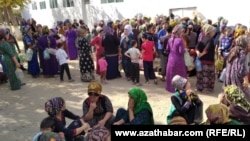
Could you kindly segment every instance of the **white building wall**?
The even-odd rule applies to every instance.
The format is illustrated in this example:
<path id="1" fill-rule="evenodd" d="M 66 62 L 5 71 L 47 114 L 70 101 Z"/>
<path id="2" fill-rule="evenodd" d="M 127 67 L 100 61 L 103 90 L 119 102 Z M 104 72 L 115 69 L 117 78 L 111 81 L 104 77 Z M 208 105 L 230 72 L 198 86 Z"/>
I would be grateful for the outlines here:
<path id="1" fill-rule="evenodd" d="M 124 2 L 118 3 L 101 4 L 100 1 L 102 0 L 90 0 L 90 4 L 83 4 L 84 0 L 75 0 L 75 7 L 63 8 L 62 4 L 62 0 L 58 0 L 59 8 L 54 9 L 50 9 L 49 0 L 46 0 L 46 10 L 39 10 L 39 2 L 44 0 L 36 0 L 38 8 L 38 10 L 32 10 L 30 5 L 29 10 L 25 9 L 22 15 L 26 18 L 34 18 L 38 23 L 45 24 L 51 26 L 58 20 L 71 19 L 83 19 L 91 27 L 92 24 L 102 19 L 106 20 L 114 20 L 134 17 L 137 13 L 141 13 L 146 16 L 154 17 L 162 14 L 169 15 L 169 9 L 180 8 L 196 7 L 198 11 L 202 13 L 207 19 L 212 19 L 215 23 L 219 15 L 229 20 L 229 24 L 233 25 L 237 23 L 241 23 L 249 26 L 250 22 L 250 18 L 247 11 L 248 7 L 245 0 L 237 0 L 237 2 L 228 4 L 228 3 L 219 0 L 211 2 L 208 0 L 124 0 Z"/>

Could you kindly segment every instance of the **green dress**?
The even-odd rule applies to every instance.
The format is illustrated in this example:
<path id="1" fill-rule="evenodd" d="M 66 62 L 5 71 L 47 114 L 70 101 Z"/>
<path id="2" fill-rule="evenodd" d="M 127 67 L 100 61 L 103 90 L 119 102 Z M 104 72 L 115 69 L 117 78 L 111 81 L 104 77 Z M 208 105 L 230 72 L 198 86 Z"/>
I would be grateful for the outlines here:
<path id="1" fill-rule="evenodd" d="M 4 67 L 5 66 L 7 74 L 10 84 L 11 90 L 15 90 L 20 89 L 21 85 L 21 81 L 19 80 L 15 74 L 16 69 L 16 65 L 15 64 L 12 60 L 11 58 L 12 56 L 16 56 L 15 51 L 11 45 L 7 42 L 5 42 L 0 44 L 0 50 L 2 53 L 2 58 Z"/>

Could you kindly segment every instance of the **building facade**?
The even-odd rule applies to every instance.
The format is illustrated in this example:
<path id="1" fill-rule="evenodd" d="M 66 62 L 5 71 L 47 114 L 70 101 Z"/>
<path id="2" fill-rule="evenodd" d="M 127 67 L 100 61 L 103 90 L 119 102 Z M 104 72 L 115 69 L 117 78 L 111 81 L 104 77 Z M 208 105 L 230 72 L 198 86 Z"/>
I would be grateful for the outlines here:
<path id="1" fill-rule="evenodd" d="M 49 27 L 53 27 L 57 21 L 62 21 L 66 19 L 82 19 L 86 22 L 90 28 L 94 23 L 102 19 L 105 21 L 110 20 L 121 20 L 125 18 L 131 18 L 140 13 L 148 17 L 154 17 L 157 15 L 167 15 L 171 12 L 176 15 L 183 17 L 184 16 L 192 16 L 193 11 L 199 11 L 205 17 L 203 18 L 212 19 L 214 23 L 220 15 L 224 17 L 224 18 L 228 19 L 230 25 L 234 25 L 237 23 L 241 23 L 249 27 L 250 25 L 250 18 L 247 11 L 248 7 L 245 0 L 237 0 L 237 3 L 234 4 L 219 0 L 218 1 L 200 0 L 32 0 L 32 2 L 28 5 L 25 8 L 22 15 L 24 19 L 33 18 L 39 23 L 43 25 L 48 25 Z"/>

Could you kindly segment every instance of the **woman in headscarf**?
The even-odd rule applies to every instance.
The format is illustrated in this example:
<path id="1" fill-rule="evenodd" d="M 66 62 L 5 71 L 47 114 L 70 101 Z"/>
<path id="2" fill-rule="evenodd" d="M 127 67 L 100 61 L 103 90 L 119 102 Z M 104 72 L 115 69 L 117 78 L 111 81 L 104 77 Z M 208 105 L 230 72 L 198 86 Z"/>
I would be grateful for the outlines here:
<path id="1" fill-rule="evenodd" d="M 201 124 L 208 125 L 242 125 L 242 123 L 236 120 L 230 118 L 229 115 L 229 110 L 227 106 L 223 104 L 211 104 L 213 105 L 209 105 L 205 112 L 207 117 L 207 119 L 205 123 L 203 123 Z"/>
<path id="2" fill-rule="evenodd" d="M 116 78 L 121 77 L 121 75 L 119 69 L 119 60 L 118 56 L 119 50 L 118 52 L 119 45 L 119 41 L 114 35 L 113 27 L 113 23 L 114 22 L 110 21 L 108 23 L 107 21 L 107 26 L 104 27 L 104 36 L 102 41 L 102 45 L 104 48 L 104 50 L 106 55 L 106 59 L 108 64 L 107 73 L 107 80 L 115 79 Z"/>
<path id="3" fill-rule="evenodd" d="M 2 62 L 5 67 L 7 76 L 8 76 L 9 81 L 11 90 L 17 90 L 21 88 L 21 82 L 17 77 L 15 73 L 16 69 L 19 68 L 20 68 L 20 64 L 18 62 L 15 54 L 13 49 L 9 43 L 5 40 L 5 30 L 2 28 L 0 28 L 0 52 L 2 56 Z"/>
<path id="4" fill-rule="evenodd" d="M 167 118 L 167 123 L 169 124 L 173 124 L 174 120 L 176 120 L 176 117 L 183 117 L 185 120 L 187 124 L 199 124 L 202 122 L 203 118 L 203 103 L 200 99 L 196 93 L 195 94 L 191 88 L 191 83 L 185 78 L 178 75 L 175 75 L 171 81 L 172 86 L 174 87 L 176 91 L 175 92 L 171 97 L 171 102 L 172 104 L 169 111 Z M 186 124 L 185 123 L 182 118 L 181 120 L 182 124 Z"/>
<path id="5" fill-rule="evenodd" d="M 84 121 L 81 117 L 76 115 L 67 109 L 66 106 L 65 100 L 61 97 L 55 97 L 45 102 L 45 110 L 49 116 L 51 118 L 54 120 L 55 124 L 54 132 L 58 132 L 56 133 L 62 132 L 64 133 L 66 141 L 73 141 L 78 135 L 85 134 L 85 132 L 89 130 L 89 124 L 85 122 Z M 66 126 L 66 117 L 74 121 L 67 127 Z"/>
<path id="6" fill-rule="evenodd" d="M 147 96 L 144 91 L 141 88 L 135 87 L 128 91 L 128 95 L 129 99 L 128 102 L 128 106 L 127 110 L 123 108 L 118 109 L 115 119 L 114 125 L 154 125 L 154 123 L 153 112 L 150 104 L 148 101 Z"/>
<path id="7" fill-rule="evenodd" d="M 84 82 L 89 82 L 95 79 L 94 74 L 94 64 L 93 60 L 91 56 L 92 56 L 91 47 L 87 40 L 86 40 L 85 36 L 87 32 L 87 30 L 84 26 L 83 28 L 79 28 L 78 33 L 79 35 L 76 40 L 76 45 L 78 49 L 79 59 L 79 64 L 81 76 L 81 80 Z"/>
<path id="8" fill-rule="evenodd" d="M 102 92 L 102 86 L 100 83 L 96 82 L 91 82 L 88 86 L 88 98 L 85 99 L 83 103 L 83 116 L 86 122 L 90 124 L 91 127 L 93 127 L 96 125 L 104 126 L 108 129 L 110 130 L 114 120 L 113 111 L 113 106 L 109 98 L 105 95 L 101 94 Z"/>
<path id="9" fill-rule="evenodd" d="M 131 42 L 132 41 L 134 37 L 133 38 L 132 26 L 128 24 L 126 25 L 125 25 L 123 34 L 122 35 L 119 48 L 119 58 L 121 59 L 122 67 L 123 69 L 127 80 L 130 81 L 131 79 L 132 74 L 131 73 L 131 59 L 125 55 L 124 55 L 127 50 L 132 47 Z"/>
<path id="10" fill-rule="evenodd" d="M 100 58 L 100 54 L 104 52 L 104 49 L 102 45 L 103 32 L 103 28 L 99 26 L 96 28 L 96 30 L 98 34 L 97 36 L 93 37 L 90 43 L 93 47 L 94 45 L 96 49 L 95 55 L 96 55 L 95 59 L 96 57 L 96 74 L 100 75 L 100 68 L 98 62 L 98 61 Z"/>
<path id="11" fill-rule="evenodd" d="M 33 78 L 35 78 L 39 76 L 40 74 L 40 69 L 38 61 L 38 57 L 37 53 L 38 51 L 36 42 L 34 38 L 33 37 L 33 32 L 30 26 L 27 26 L 25 29 L 26 34 L 25 34 L 24 38 L 24 42 L 25 46 L 31 50 L 32 50 L 33 54 L 32 52 L 32 57 L 30 61 L 28 61 L 28 73 L 32 75 Z"/>
<path id="12" fill-rule="evenodd" d="M 202 64 L 202 70 L 199 72 L 197 72 L 197 82 L 196 84 L 197 90 L 207 94 L 212 92 L 214 90 L 215 76 L 215 65 L 214 67 L 215 59 L 215 45 L 213 39 L 213 38 L 215 34 L 215 30 L 216 30 L 214 26 L 207 24 L 205 24 L 202 28 L 203 32 L 205 33 L 205 37 L 202 40 L 202 41 L 197 44 L 196 49 L 197 56 L 200 60 Z"/>
<path id="13" fill-rule="evenodd" d="M 57 74 L 58 74 L 59 69 L 59 65 L 55 55 L 51 54 L 49 59 L 45 59 L 43 56 L 40 61 L 40 65 L 42 65 L 43 73 L 44 76 L 47 77 L 52 77 Z M 56 39 L 52 36 L 49 35 L 49 28 L 47 26 L 43 26 L 42 31 L 43 31 L 43 35 L 38 39 L 37 45 L 40 53 L 43 54 L 44 50 L 47 49 L 52 48 L 50 49 L 55 49 L 57 48 L 56 43 Z"/>
<path id="14" fill-rule="evenodd" d="M 76 60 L 78 56 L 77 48 L 75 44 L 75 41 L 77 37 L 77 31 L 73 25 L 69 23 L 67 24 L 68 28 L 65 32 L 66 42 L 68 54 L 70 60 Z"/>
<path id="15" fill-rule="evenodd" d="M 166 90 L 173 93 L 175 92 L 175 88 L 171 85 L 171 81 L 172 79 L 175 75 L 179 75 L 185 78 L 187 78 L 187 70 L 185 65 L 184 56 L 185 51 L 184 47 L 184 43 L 182 37 L 180 36 L 184 33 L 184 29 L 179 25 L 176 25 L 172 31 L 172 37 L 168 39 L 168 43 L 166 47 L 166 50 L 169 52 L 167 65 L 166 68 L 166 73 L 167 71 L 166 78 Z"/>
<path id="16" fill-rule="evenodd" d="M 248 78 L 248 72 L 249 72 L 248 68 L 245 64 L 246 59 L 246 55 L 249 51 L 249 41 L 248 41 L 246 36 L 242 35 L 235 40 L 235 47 L 234 47 L 230 50 L 229 55 L 227 60 L 226 71 L 226 77 L 224 83 L 224 87 L 226 87 L 234 85 L 240 90 L 237 90 L 243 94 L 244 95 L 240 97 L 243 98 L 242 102 L 246 101 L 246 103 L 250 103 L 250 91 L 248 87 L 249 83 Z M 250 110 L 243 110 L 239 105 L 241 102 L 238 102 L 233 104 L 229 104 L 231 113 L 233 113 L 235 117 L 244 121 L 246 120 L 246 121 L 250 123 L 249 117 Z M 225 98 L 231 93 L 227 92 L 226 96 L 221 96 L 221 100 L 219 101 L 224 101 L 223 98 Z"/>

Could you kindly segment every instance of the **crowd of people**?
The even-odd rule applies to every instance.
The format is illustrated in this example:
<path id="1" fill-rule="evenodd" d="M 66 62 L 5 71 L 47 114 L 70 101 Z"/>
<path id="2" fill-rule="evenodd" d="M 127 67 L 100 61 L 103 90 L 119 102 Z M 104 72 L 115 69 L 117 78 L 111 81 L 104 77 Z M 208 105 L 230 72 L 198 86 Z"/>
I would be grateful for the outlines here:
<path id="1" fill-rule="evenodd" d="M 88 98 L 83 102 L 82 115 L 76 115 L 66 108 L 65 100 L 61 97 L 52 98 L 45 103 L 45 110 L 49 115 L 41 123 L 41 131 L 33 140 L 38 140 L 49 137 L 66 139 L 66 141 L 100 138 L 104 140 L 110 140 L 110 133 L 111 125 L 154 125 L 153 111 L 146 94 L 141 86 L 150 84 L 151 79 L 156 86 L 159 80 L 156 76 L 154 60 L 159 57 L 160 63 L 159 72 L 161 76 L 160 80 L 165 82 L 165 90 L 173 94 L 170 99 L 172 104 L 166 117 L 166 125 L 188 125 L 193 124 L 198 125 L 203 124 L 207 125 L 216 124 L 238 125 L 249 124 L 250 101 L 249 80 L 249 60 L 246 56 L 250 50 L 250 39 L 247 27 L 237 23 L 234 28 L 227 26 L 228 20 L 220 16 L 214 24 L 210 19 L 201 20 L 197 17 L 192 18 L 186 17 L 181 18 L 173 16 L 162 16 L 152 19 L 146 17 L 104 22 L 102 20 L 95 24 L 92 31 L 83 21 L 73 20 L 58 21 L 57 27 L 50 29 L 37 23 L 33 20 L 23 21 L 21 27 L 26 54 L 29 56 L 27 72 L 34 78 L 41 76 L 51 77 L 60 73 L 60 81 L 64 81 L 63 75 L 65 69 L 69 82 L 73 82 L 68 65 L 68 60 L 79 60 L 80 78 L 83 82 L 88 82 Z M 19 80 L 15 73 L 16 67 L 26 70 L 20 63 L 20 59 L 15 48 L 19 49 L 13 36 L 9 36 L 9 31 L 5 29 L 0 29 L 0 50 L 2 57 L 1 62 L 10 84 L 11 90 L 19 90 L 24 83 Z M 115 116 L 112 102 L 107 95 L 102 94 L 102 86 L 116 78 L 121 78 L 121 66 L 127 81 L 131 81 L 132 87 L 128 92 L 128 105 L 127 109 L 122 108 L 118 109 Z M 203 103 L 198 93 L 209 94 L 213 92 L 216 79 L 223 83 L 220 94 L 218 94 L 219 102 L 209 106 L 206 110 L 207 120 L 203 122 Z M 189 80 L 191 76 L 196 76 L 197 82 L 193 89 Z M 67 127 L 65 118 L 73 119 L 72 123 Z M 141 82 L 140 71 L 144 72 L 144 83 Z M 99 82 L 95 81 L 97 76 L 101 77 Z"/>

